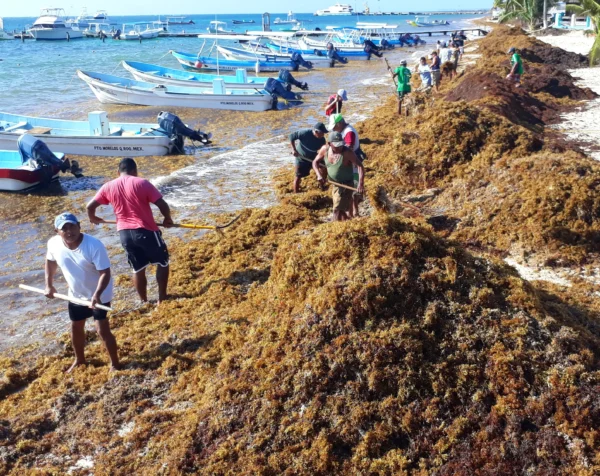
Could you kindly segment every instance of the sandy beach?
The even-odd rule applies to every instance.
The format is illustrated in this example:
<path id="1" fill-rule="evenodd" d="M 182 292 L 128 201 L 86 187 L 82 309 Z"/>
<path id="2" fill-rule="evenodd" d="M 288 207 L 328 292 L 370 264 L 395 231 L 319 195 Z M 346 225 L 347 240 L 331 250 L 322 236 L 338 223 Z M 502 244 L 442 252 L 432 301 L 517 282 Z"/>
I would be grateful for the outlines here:
<path id="1" fill-rule="evenodd" d="M 0 360 L 0 473 L 14 475 L 32 472 L 84 474 L 329 475 L 595 474 L 600 472 L 600 327 L 600 294 L 589 277 L 600 268 L 600 163 L 555 128 L 568 129 L 596 104 L 594 71 L 584 67 L 586 59 L 536 39 L 517 29 L 499 25 L 473 48 L 457 78 L 444 77 L 438 94 L 413 92 L 409 114 L 400 117 L 385 74 L 361 67 L 355 73 L 372 94 L 348 112 L 354 116 L 366 158 L 366 200 L 359 218 L 332 223 L 332 190 L 321 190 L 312 176 L 304 181 L 301 193 L 291 193 L 292 169 L 279 163 L 271 171 L 273 202 L 242 210 L 240 219 L 225 232 L 172 238 L 172 299 L 157 307 L 149 305 L 111 318 L 125 369 L 110 373 L 96 333 L 88 333 L 88 364 L 64 375 L 74 356 L 64 335 L 65 349 L 35 360 L 18 353 Z M 506 80 L 510 45 L 531 52 L 521 88 Z M 257 156 L 277 147 L 283 124 L 277 122 L 277 132 L 256 149 Z M 165 180 L 180 180 L 179 172 L 169 171 Z M 333 71 L 343 81 L 347 71 Z"/>

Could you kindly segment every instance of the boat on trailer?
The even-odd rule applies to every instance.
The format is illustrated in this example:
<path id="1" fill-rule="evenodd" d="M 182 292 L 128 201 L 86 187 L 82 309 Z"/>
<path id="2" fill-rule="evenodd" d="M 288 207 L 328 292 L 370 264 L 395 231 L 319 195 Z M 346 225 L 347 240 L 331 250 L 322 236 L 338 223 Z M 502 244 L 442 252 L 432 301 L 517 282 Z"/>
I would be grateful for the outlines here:
<path id="1" fill-rule="evenodd" d="M 129 123 L 109 122 L 106 111 L 96 111 L 88 114 L 88 121 L 78 121 L 33 117 L 0 112 L 0 149 L 12 151 L 18 150 L 17 141 L 21 134 L 28 133 L 43 141 L 52 149 L 61 151 L 70 155 L 80 155 L 112 157 L 125 155 L 133 157 L 144 156 L 160 156 L 179 151 L 172 136 L 156 124 L 146 123 Z"/>
<path id="2" fill-rule="evenodd" d="M 264 111 L 273 108 L 274 99 L 268 91 L 256 89 L 226 89 L 224 81 L 220 79 L 213 80 L 213 88 L 206 88 L 184 87 L 142 82 L 105 74 L 78 70 L 77 74 L 92 90 L 100 102 L 110 104 L 127 104 L 145 106 L 201 108 L 246 111 Z"/>
<path id="3" fill-rule="evenodd" d="M 181 86 L 212 88 L 212 82 L 216 79 L 222 79 L 225 83 L 226 88 L 233 89 L 264 88 L 266 82 L 268 78 L 266 77 L 248 76 L 245 69 L 239 69 L 235 71 L 235 75 L 220 75 L 205 73 L 195 73 L 190 71 L 178 70 L 150 64 L 128 61 L 123 61 L 122 63 L 125 69 L 130 72 L 136 80 L 166 85 Z"/>

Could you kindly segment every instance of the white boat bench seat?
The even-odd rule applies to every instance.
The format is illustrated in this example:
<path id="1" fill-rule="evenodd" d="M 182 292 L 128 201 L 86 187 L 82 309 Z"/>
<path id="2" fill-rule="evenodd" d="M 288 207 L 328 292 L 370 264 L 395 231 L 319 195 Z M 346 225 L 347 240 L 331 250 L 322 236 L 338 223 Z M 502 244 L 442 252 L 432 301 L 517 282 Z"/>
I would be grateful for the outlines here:
<path id="1" fill-rule="evenodd" d="M 24 129 L 27 130 L 28 123 L 27 121 L 23 121 L 15 124 L 4 129 L 4 132 L 17 132 L 19 128 L 20 129 Z"/>

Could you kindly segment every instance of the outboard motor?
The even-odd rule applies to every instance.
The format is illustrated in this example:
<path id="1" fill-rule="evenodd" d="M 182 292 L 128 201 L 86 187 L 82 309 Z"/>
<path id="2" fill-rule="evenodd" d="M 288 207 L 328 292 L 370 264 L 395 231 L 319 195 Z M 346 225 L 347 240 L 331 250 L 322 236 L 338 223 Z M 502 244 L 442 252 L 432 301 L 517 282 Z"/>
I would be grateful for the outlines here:
<path id="1" fill-rule="evenodd" d="M 372 54 L 378 57 L 382 57 L 383 55 L 379 52 L 379 48 L 370 40 L 368 40 L 368 39 L 364 41 L 364 51 L 368 54 L 368 58 L 369 60 Z"/>
<path id="2" fill-rule="evenodd" d="M 308 69 L 312 69 L 313 67 L 312 63 L 309 61 L 304 60 L 304 59 L 300 53 L 296 51 L 292 54 L 291 58 L 291 62 L 292 62 L 294 66 L 293 70 L 298 71 L 299 66 L 302 66 Z"/>
<path id="3" fill-rule="evenodd" d="M 116 40 L 120 40 L 121 38 L 121 29 L 117 29 L 112 36 L 112 39 Z"/>
<path id="4" fill-rule="evenodd" d="M 278 80 L 279 82 L 287 84 L 286 89 L 290 90 L 292 85 L 297 87 L 305 91 L 309 89 L 307 82 L 301 82 L 295 79 L 289 71 L 283 69 L 279 71 Z"/>
<path id="5" fill-rule="evenodd" d="M 187 137 L 193 141 L 197 141 L 207 145 L 211 143 L 212 134 L 208 134 L 194 130 L 185 125 L 178 116 L 169 112 L 163 111 L 158 114 L 157 119 L 158 125 L 170 135 L 174 148 L 183 153 L 184 138 Z"/>
<path id="6" fill-rule="evenodd" d="M 333 62 L 338 61 L 343 64 L 345 64 L 348 62 L 347 58 L 340 56 L 338 52 L 337 52 L 335 48 L 332 47 L 328 49 L 327 56 L 332 60 L 329 65 L 333 67 Z"/>
<path id="7" fill-rule="evenodd" d="M 62 160 L 54 155 L 43 141 L 30 134 L 23 134 L 18 139 L 18 147 L 23 163 L 31 161 L 42 170 L 45 182 L 49 182 L 55 174 L 56 168 L 62 172 L 70 171 L 78 177 L 83 176 L 77 162 L 73 161 L 73 164 L 66 158 Z"/>
<path id="8" fill-rule="evenodd" d="M 387 39 L 383 38 L 380 43 L 382 49 L 393 49 L 394 47 L 394 45 L 390 43 Z"/>
<path id="9" fill-rule="evenodd" d="M 285 100 L 298 100 L 299 98 L 296 94 L 292 92 L 285 88 L 283 84 L 279 80 L 272 78 L 268 78 L 265 86 L 265 90 L 271 94 L 284 99 Z"/>

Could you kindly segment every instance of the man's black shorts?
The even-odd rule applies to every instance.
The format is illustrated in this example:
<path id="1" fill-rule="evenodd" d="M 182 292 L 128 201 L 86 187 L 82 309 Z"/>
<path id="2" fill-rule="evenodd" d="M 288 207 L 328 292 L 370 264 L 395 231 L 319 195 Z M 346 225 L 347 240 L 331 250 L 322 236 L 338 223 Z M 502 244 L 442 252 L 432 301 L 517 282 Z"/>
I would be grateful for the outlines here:
<path id="1" fill-rule="evenodd" d="M 68 311 L 70 320 L 74 322 L 84 320 L 92 316 L 95 320 L 103 320 L 107 318 L 108 311 L 95 308 L 93 309 L 87 306 L 78 305 L 70 302 L 68 304 Z M 110 307 L 110 302 L 106 303 L 101 303 L 105 306 Z"/>
<path id="2" fill-rule="evenodd" d="M 296 177 L 303 178 L 309 176 L 310 172 L 312 169 L 312 162 L 306 160 L 300 157 L 296 157 L 295 163 L 296 167 Z"/>
<path id="3" fill-rule="evenodd" d="M 160 231 L 152 231 L 141 228 L 137 229 L 121 230 L 120 235 L 121 242 L 127 256 L 128 261 L 135 274 L 144 269 L 151 264 L 159 265 L 165 267 L 169 265 L 169 256 L 167 248 Z"/>

